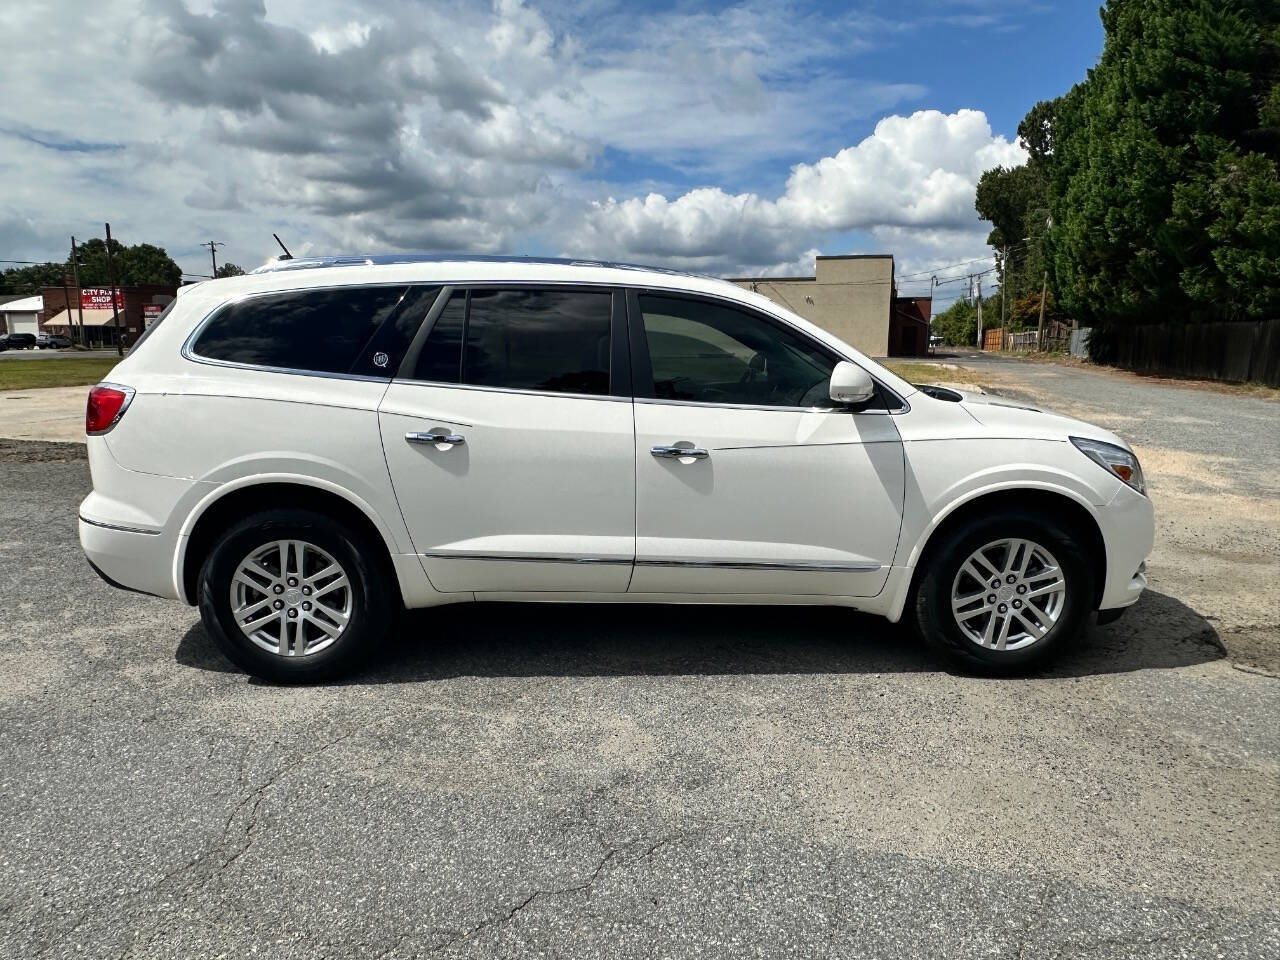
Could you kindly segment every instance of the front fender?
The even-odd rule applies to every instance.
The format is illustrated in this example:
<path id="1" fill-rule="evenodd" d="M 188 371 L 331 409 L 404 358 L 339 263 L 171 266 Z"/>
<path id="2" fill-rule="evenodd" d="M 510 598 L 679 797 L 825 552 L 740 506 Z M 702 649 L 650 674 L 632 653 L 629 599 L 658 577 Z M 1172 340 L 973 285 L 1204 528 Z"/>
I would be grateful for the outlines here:
<path id="1" fill-rule="evenodd" d="M 933 534 L 947 518 L 966 505 L 991 494 L 1020 490 L 1036 491 L 1064 496 L 1080 506 L 1098 523 L 1100 509 L 1112 500 L 1122 484 L 1098 469 L 1096 479 L 1084 467 L 1087 462 L 1068 442 L 1045 440 L 957 440 L 904 443 L 908 465 L 903 527 L 894 559 L 894 593 L 886 611 L 891 620 L 899 620 L 909 592 L 912 574 Z"/>

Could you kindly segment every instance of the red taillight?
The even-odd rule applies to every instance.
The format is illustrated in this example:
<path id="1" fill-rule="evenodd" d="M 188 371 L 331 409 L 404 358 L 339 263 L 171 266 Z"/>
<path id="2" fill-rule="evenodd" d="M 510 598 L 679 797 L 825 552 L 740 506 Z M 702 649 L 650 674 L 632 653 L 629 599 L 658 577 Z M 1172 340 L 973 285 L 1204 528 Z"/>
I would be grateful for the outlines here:
<path id="1" fill-rule="evenodd" d="M 134 394 L 131 388 L 108 384 L 99 384 L 90 389 L 86 411 L 86 433 L 90 435 L 105 433 L 116 423 L 123 414 Z"/>

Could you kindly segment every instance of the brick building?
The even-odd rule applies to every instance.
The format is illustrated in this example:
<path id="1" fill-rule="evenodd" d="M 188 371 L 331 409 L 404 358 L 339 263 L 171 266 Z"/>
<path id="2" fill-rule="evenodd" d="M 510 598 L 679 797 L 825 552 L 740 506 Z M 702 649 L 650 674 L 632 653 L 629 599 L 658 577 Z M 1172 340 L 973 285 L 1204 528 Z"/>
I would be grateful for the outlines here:
<path id="1" fill-rule="evenodd" d="M 41 331 L 66 335 L 76 342 L 92 346 L 115 345 L 117 334 L 110 288 L 58 287 L 43 287 L 44 318 L 40 324 Z M 176 297 L 176 287 L 152 284 L 116 287 L 115 303 L 119 316 L 119 328 L 126 344 L 131 343 L 165 306 Z"/>

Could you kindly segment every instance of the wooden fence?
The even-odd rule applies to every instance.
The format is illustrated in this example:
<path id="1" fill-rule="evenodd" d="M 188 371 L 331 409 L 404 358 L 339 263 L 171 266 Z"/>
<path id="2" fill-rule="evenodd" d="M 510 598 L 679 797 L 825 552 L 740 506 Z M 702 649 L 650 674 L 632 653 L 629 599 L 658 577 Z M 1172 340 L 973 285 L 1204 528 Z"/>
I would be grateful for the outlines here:
<path id="1" fill-rule="evenodd" d="M 1015 332 L 1007 332 L 1001 327 L 984 329 L 982 349 L 992 351 L 1000 350 L 1033 351 L 1039 349 L 1048 351 L 1065 350 L 1072 329 L 1066 324 L 1049 322 L 1042 331 L 1032 329 Z"/>
<path id="2" fill-rule="evenodd" d="M 1254 382 L 1280 388 L 1280 318 L 1264 321 L 1158 324 L 1093 330 L 1088 347 L 1094 360 L 1144 372 L 1237 382 Z"/>

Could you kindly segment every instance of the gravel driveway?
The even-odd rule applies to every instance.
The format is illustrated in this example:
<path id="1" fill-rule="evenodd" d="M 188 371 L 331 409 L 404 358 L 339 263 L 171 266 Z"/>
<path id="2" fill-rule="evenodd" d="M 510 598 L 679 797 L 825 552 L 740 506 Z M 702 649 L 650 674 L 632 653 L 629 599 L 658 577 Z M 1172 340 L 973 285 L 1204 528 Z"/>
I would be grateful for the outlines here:
<path id="1" fill-rule="evenodd" d="M 1275 503 L 1274 470 L 1247 457 L 1274 442 L 1275 419 L 1198 392 L 1109 398 L 1090 380 L 1091 415 L 1134 438 L 1149 468 L 1161 518 L 1152 590 L 1126 619 L 1099 629 L 1051 673 L 1028 680 L 981 680 L 942 673 L 915 641 L 878 621 L 837 610 L 685 608 L 677 622 L 662 608 L 528 606 L 449 608 L 412 617 L 388 658 L 349 683 L 313 689 L 271 688 L 231 670 L 187 606 L 110 590 L 87 569 L 75 541 L 75 506 L 89 487 L 83 447 L 0 441 L 0 956 L 11 957 L 533 957 L 1274 957 L 1280 954 L 1280 680 L 1235 668 L 1219 642 L 1280 620 L 1252 585 L 1275 577 L 1275 541 L 1259 504 Z M 1070 396 L 1069 373 L 991 369 L 1027 394 Z M 1240 528 L 1234 498 L 1252 502 L 1252 524 Z M 1107 420 L 1112 405 L 1134 421 Z"/>

